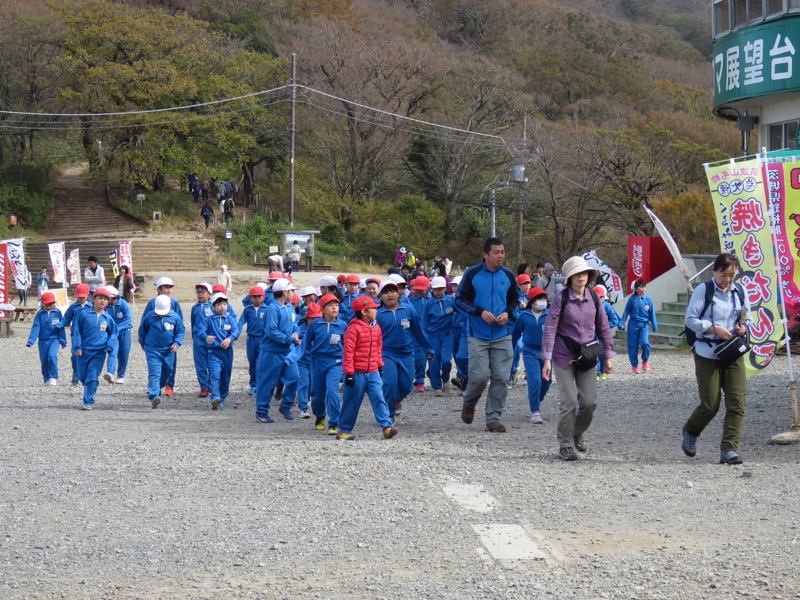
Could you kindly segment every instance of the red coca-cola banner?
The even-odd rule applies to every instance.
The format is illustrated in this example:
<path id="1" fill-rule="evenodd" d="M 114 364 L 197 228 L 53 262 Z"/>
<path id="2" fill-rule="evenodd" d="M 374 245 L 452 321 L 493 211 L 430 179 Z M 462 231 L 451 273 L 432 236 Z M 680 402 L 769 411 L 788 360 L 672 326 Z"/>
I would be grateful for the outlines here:
<path id="1" fill-rule="evenodd" d="M 628 268 L 626 293 L 631 293 L 634 282 L 639 279 L 643 279 L 648 283 L 675 266 L 675 262 L 666 245 L 661 237 L 631 236 L 628 240 Z"/>
<path id="2" fill-rule="evenodd" d="M 6 304 L 10 304 L 11 300 L 9 292 L 9 262 L 7 252 L 8 248 L 6 243 L 0 243 L 0 305 Z M 0 311 L 0 318 L 5 318 L 8 314 L 4 311 Z"/>

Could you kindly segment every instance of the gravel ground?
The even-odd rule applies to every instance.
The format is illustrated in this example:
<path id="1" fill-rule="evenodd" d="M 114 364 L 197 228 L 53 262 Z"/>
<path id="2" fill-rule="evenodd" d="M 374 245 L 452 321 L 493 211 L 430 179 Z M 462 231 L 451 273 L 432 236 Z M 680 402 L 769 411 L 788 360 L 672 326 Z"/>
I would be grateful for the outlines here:
<path id="1" fill-rule="evenodd" d="M 41 386 L 37 350 L 25 348 L 26 326 L 15 325 L 16 337 L 0 340 L 0 373 L 5 384 L 0 421 L 0 598 L 800 598 L 797 510 L 799 446 L 770 446 L 770 436 L 789 428 L 791 417 L 786 357 L 778 358 L 766 373 L 749 382 L 749 401 L 740 450 L 746 464 L 734 468 L 717 464 L 721 422 L 719 416 L 700 440 L 697 459 L 687 459 L 680 451 L 680 427 L 697 400 L 691 358 L 687 353 L 657 349 L 646 375 L 632 376 L 618 358 L 614 375 L 600 385 L 598 411 L 588 435 L 590 450 L 575 464 L 557 459 L 555 387 L 543 405 L 544 426 L 529 425 L 525 382 L 511 389 L 503 420 L 510 431 L 499 435 L 486 432 L 479 417 L 471 427 L 460 422 L 460 397 L 435 398 L 430 391 L 410 397 L 398 422 L 399 436 L 384 442 L 365 402 L 353 443 L 338 442 L 314 429 L 310 420 L 256 422 L 248 388 L 244 342 L 238 342 L 229 408 L 214 412 L 198 397 L 188 348 L 180 352 L 176 395 L 152 411 L 144 393 L 145 365 L 142 352 L 135 347 L 126 386 L 101 385 L 93 412 L 80 411 L 80 388 L 70 386 L 67 353 L 61 355 L 62 378 L 58 387 Z"/>

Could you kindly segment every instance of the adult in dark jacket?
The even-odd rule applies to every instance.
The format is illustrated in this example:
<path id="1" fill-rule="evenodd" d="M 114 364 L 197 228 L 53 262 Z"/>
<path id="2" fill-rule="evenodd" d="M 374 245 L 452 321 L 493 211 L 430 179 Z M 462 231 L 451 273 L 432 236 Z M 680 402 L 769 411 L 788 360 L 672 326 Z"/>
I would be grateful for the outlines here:
<path id="1" fill-rule="evenodd" d="M 487 430 L 498 433 L 506 432 L 506 428 L 499 420 L 503 410 L 508 392 L 506 383 L 513 359 L 512 335 L 514 310 L 518 303 L 517 285 L 514 273 L 503 266 L 505 251 L 503 242 L 496 238 L 488 238 L 484 244 L 484 257 L 482 262 L 467 269 L 463 276 L 455 297 L 456 308 L 468 315 L 470 336 L 468 338 L 469 368 L 468 384 L 465 390 L 461 418 L 464 423 L 472 423 L 476 405 L 487 385 L 491 380 L 485 408 Z"/>

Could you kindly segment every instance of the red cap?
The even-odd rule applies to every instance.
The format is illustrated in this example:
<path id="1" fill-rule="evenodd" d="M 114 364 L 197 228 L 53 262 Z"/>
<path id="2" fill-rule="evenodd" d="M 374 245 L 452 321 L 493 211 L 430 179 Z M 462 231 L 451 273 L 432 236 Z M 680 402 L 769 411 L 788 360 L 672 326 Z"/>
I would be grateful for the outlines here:
<path id="1" fill-rule="evenodd" d="M 546 293 L 542 288 L 538 287 L 532 287 L 527 293 L 527 297 L 529 300 L 533 300 L 536 296 L 546 295 Z"/>
<path id="2" fill-rule="evenodd" d="M 517 284 L 520 285 L 527 283 L 531 283 L 531 277 L 527 274 L 520 274 L 517 278 Z"/>
<path id="3" fill-rule="evenodd" d="M 354 311 L 361 311 L 374 308 L 378 308 L 380 306 L 374 302 L 372 298 L 368 296 L 360 296 L 352 302 L 351 306 Z"/>
<path id="4" fill-rule="evenodd" d="M 88 284 L 82 283 L 76 286 L 75 296 L 78 298 L 87 298 L 90 292 L 90 288 Z"/>
<path id="5" fill-rule="evenodd" d="M 422 276 L 417 276 L 412 283 L 412 289 L 417 290 L 427 290 L 430 286 L 430 281 L 428 277 Z"/>
<path id="6" fill-rule="evenodd" d="M 343 274 L 339 274 L 337 277 L 337 283 L 344 283 L 346 280 L 346 276 Z"/>
<path id="7" fill-rule="evenodd" d="M 331 302 L 339 302 L 337 296 L 333 294 L 325 294 L 319 301 L 319 306 L 324 307 Z"/>
<path id="8" fill-rule="evenodd" d="M 380 288 L 380 286 L 382 282 L 380 279 L 372 277 L 372 278 L 365 279 L 367 284 L 372 283 L 376 283 Z"/>
<path id="9" fill-rule="evenodd" d="M 298 305 L 300 301 L 300 297 L 295 293 L 293 293 L 290 300 L 293 305 Z"/>
<path id="10" fill-rule="evenodd" d="M 264 290 L 259 286 L 257 285 L 252 287 L 249 291 L 249 295 L 252 296 L 263 296 L 265 295 Z"/>
<path id="11" fill-rule="evenodd" d="M 360 284 L 360 279 L 358 275 L 354 274 L 348 274 L 345 279 L 346 284 L 347 283 L 353 283 Z"/>
<path id="12" fill-rule="evenodd" d="M 217 292 L 225 294 L 227 293 L 227 290 L 224 284 L 215 284 L 212 289 L 212 293 L 217 293 Z"/>
<path id="13" fill-rule="evenodd" d="M 597 285 L 592 288 L 592 289 L 599 297 L 604 298 L 606 297 L 607 293 L 605 286 L 601 285 Z"/>
<path id="14" fill-rule="evenodd" d="M 283 278 L 283 274 L 278 271 L 274 271 L 269 274 L 268 280 L 272 281 L 276 281 L 275 280 Z"/>
<path id="15" fill-rule="evenodd" d="M 307 307 L 306 314 L 307 319 L 311 319 L 320 318 L 322 315 L 321 309 L 319 304 L 315 303 L 309 303 Z"/>
<path id="16" fill-rule="evenodd" d="M 44 292 L 41 297 L 41 302 L 44 306 L 44 304 L 56 303 L 55 294 L 52 292 L 47 291 L 49 292 Z"/>

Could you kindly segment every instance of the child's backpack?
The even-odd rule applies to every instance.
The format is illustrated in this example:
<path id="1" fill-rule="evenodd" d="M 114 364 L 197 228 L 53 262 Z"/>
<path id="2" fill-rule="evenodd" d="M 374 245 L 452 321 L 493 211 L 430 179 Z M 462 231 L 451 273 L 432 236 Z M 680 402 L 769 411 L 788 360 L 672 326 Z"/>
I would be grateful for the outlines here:
<path id="1" fill-rule="evenodd" d="M 212 212 L 210 207 L 206 205 L 206 206 L 203 207 L 201 212 L 201 216 L 206 217 L 207 217 L 211 216 Z"/>
<path id="2" fill-rule="evenodd" d="M 713 302 L 714 288 L 714 282 L 711 280 L 704 282 L 705 288 L 703 306 L 698 316 L 702 318 Z M 712 341 L 710 339 L 703 337 L 698 338 L 697 334 L 686 326 L 679 335 L 684 335 L 687 343 L 692 348 L 698 339 L 699 339 L 711 345 Z M 734 283 L 734 287 L 735 293 L 739 300 L 740 306 L 744 308 L 744 294 L 742 286 L 738 283 Z"/>

